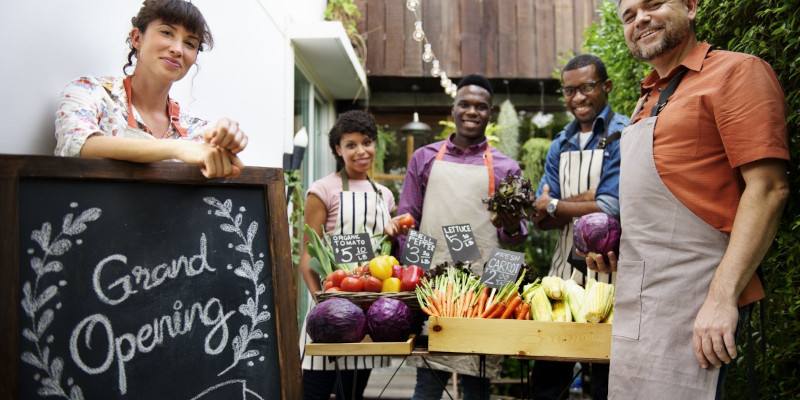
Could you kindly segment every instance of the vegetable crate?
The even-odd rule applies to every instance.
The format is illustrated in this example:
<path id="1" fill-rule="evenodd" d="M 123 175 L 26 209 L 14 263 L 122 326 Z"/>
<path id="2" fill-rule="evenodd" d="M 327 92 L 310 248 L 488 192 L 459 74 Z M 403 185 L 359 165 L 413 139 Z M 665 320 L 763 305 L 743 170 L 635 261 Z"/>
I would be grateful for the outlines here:
<path id="1" fill-rule="evenodd" d="M 508 355 L 562 361 L 607 362 L 610 356 L 611 332 L 611 324 L 566 322 L 548 322 L 529 320 L 517 320 L 462 318 L 451 318 L 431 316 L 429 320 L 429 334 L 428 350 L 432 352 L 446 352 Z"/>
<path id="2" fill-rule="evenodd" d="M 375 355 L 409 355 L 414 347 L 415 341 L 415 336 L 413 333 L 406 342 L 373 342 L 368 334 L 360 343 L 310 343 L 306 344 L 305 355 L 338 356 Z"/>

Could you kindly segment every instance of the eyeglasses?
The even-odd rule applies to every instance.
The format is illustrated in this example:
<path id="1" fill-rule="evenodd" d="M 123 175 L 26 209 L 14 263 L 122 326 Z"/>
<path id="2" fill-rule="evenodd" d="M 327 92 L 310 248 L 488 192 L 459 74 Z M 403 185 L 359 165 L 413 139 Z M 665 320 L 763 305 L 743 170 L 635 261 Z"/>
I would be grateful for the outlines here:
<path id="1" fill-rule="evenodd" d="M 578 90 L 584 95 L 588 95 L 592 94 L 598 84 L 604 83 L 604 81 L 590 81 L 580 85 L 576 87 L 572 86 L 566 87 L 561 87 L 561 91 L 565 98 L 570 98 L 574 96 Z"/>

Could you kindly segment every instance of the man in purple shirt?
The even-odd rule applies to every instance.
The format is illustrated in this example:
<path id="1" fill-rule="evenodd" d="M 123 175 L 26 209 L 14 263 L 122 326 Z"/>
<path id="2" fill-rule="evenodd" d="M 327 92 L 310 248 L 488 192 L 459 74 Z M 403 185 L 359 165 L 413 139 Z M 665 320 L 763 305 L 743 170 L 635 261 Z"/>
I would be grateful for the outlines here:
<path id="1" fill-rule="evenodd" d="M 502 180 L 509 174 L 520 174 L 520 167 L 516 162 L 489 145 L 484 133 L 491 115 L 493 90 L 488 79 L 479 75 L 468 75 L 459 82 L 452 113 L 457 131 L 447 139 L 423 147 L 414 152 L 406 173 L 400 198 L 398 215 L 408 213 L 413 217 L 420 232 L 437 239 L 437 248 L 433 257 L 432 266 L 450 259 L 441 226 L 470 223 L 482 257 L 472 263 L 471 269 L 480 275 L 483 265 L 493 248 L 500 248 L 500 241 L 510 244 L 520 244 L 527 234 L 523 221 L 513 215 L 499 214 L 500 227 L 495 227 L 490 220 L 491 214 L 482 200 L 493 194 Z M 442 383 L 454 372 L 460 375 L 463 399 L 489 399 L 489 378 L 498 377 L 502 366 L 502 356 L 491 356 L 487 358 L 485 379 L 480 377 L 478 356 L 426 357 L 432 369 L 417 365 L 417 380 L 413 400 L 441 399 L 443 391 Z M 400 237 L 400 250 L 406 238 Z"/>

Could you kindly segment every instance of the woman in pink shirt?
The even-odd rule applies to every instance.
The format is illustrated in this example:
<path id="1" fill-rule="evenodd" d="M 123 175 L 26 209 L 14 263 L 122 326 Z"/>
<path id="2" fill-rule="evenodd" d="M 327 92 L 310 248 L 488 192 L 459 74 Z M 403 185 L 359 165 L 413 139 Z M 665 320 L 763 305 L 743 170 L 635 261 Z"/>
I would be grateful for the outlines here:
<path id="1" fill-rule="evenodd" d="M 367 233 L 371 236 L 383 234 L 391 219 L 390 214 L 395 208 L 394 196 L 388 188 L 371 180 L 367 174 L 375 157 L 375 142 L 377 138 L 377 127 L 372 117 L 364 111 L 354 110 L 341 114 L 329 134 L 329 143 L 337 162 L 338 172 L 333 173 L 313 183 L 308 191 L 305 213 L 305 223 L 321 236 L 325 234 L 344 234 Z M 322 356 L 305 356 L 304 351 L 306 342 L 310 341 L 304 325 L 300 344 L 305 400 L 329 400 L 331 393 L 335 393 L 337 399 L 349 398 L 355 392 L 355 399 L 363 399 L 363 394 L 372 368 L 390 366 L 390 357 L 378 356 L 340 357 L 335 363 Z M 314 293 L 321 290 L 320 276 L 311 269 L 309 262 L 311 258 L 306 248 L 309 238 L 305 236 L 303 250 L 300 262 L 301 271 L 311 297 L 309 310 L 316 304 L 313 300 Z M 343 386 L 337 386 L 337 363 Z M 325 232 L 320 231 L 324 224 Z M 407 233 L 408 227 L 401 232 Z"/>

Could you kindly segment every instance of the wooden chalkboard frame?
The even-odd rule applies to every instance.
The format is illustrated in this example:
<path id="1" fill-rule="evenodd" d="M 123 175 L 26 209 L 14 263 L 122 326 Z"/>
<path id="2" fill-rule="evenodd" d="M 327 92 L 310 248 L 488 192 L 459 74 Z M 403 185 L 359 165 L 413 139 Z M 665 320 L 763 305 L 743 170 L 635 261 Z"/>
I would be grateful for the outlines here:
<path id="1" fill-rule="evenodd" d="M 237 179 L 205 179 L 196 166 L 173 162 L 139 164 L 122 161 L 0 154 L 0 371 L 0 398 L 18 398 L 20 341 L 19 340 L 20 296 L 18 196 L 20 179 L 30 178 L 155 183 L 166 183 L 180 185 L 259 187 L 263 189 L 269 235 L 268 242 L 275 307 L 273 316 L 276 324 L 282 395 L 283 399 L 302 399 L 302 381 L 298 345 L 298 335 L 293 268 L 279 268 L 274 266 L 291 266 L 290 241 L 282 169 L 247 167 Z"/>

